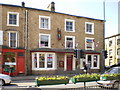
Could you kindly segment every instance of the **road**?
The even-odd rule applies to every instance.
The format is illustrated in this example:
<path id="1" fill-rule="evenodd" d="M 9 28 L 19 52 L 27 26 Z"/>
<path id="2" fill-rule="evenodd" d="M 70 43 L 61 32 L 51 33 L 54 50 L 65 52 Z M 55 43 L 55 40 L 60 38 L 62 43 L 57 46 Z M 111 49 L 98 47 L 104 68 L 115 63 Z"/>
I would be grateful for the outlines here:
<path id="1" fill-rule="evenodd" d="M 56 90 L 60 89 L 58 90 L 62 89 L 66 89 L 71 88 L 72 89 L 73 88 L 77 88 L 84 87 L 84 83 L 83 82 L 74 84 L 70 81 L 69 84 L 65 85 L 64 84 L 54 85 L 46 85 L 38 87 L 35 87 L 35 85 L 34 81 L 30 80 L 26 81 L 14 81 L 9 85 L 2 86 L 2 88 L 11 88 L 13 90 L 13 88 L 29 88 L 33 87 L 34 88 L 38 88 L 44 90 L 50 89 L 52 90 Z M 96 86 L 97 84 L 95 81 L 93 82 L 86 82 L 86 86 Z"/>

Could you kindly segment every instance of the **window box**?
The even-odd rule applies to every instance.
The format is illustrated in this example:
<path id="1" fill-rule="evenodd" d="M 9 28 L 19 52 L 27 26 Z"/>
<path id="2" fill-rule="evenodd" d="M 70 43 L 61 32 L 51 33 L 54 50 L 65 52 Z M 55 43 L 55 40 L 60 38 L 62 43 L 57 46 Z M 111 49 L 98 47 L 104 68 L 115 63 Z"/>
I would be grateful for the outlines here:
<path id="1" fill-rule="evenodd" d="M 113 80 L 120 79 L 119 76 L 120 78 L 120 74 L 105 74 L 101 76 L 101 80 L 105 80 L 103 81 L 109 80 Z"/>
<path id="2" fill-rule="evenodd" d="M 83 74 L 79 75 L 76 75 L 71 78 L 71 81 L 75 84 L 78 82 L 84 82 L 97 81 L 100 79 L 100 74 Z"/>
<path id="3" fill-rule="evenodd" d="M 35 79 L 35 83 L 37 86 L 46 85 L 52 85 L 63 84 L 67 85 L 65 84 L 69 83 L 69 78 L 66 76 L 53 76 L 51 77 L 40 77 Z"/>

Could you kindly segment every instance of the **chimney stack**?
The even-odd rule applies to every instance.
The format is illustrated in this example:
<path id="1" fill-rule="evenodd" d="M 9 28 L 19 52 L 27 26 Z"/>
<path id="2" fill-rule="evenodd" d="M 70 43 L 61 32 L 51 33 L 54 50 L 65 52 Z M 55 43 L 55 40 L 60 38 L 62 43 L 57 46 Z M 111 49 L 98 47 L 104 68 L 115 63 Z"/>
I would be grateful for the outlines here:
<path id="1" fill-rule="evenodd" d="M 22 7 L 25 7 L 25 2 L 22 2 Z"/>
<path id="2" fill-rule="evenodd" d="M 55 12 L 55 3 L 53 2 L 51 2 L 47 8 L 49 11 Z"/>

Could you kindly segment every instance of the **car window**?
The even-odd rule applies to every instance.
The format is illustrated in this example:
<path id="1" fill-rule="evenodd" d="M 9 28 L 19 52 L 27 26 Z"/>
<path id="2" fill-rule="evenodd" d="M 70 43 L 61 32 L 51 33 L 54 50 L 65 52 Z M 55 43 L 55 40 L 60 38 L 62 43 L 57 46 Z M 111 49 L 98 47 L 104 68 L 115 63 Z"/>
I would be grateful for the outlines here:
<path id="1" fill-rule="evenodd" d="M 105 73 L 111 74 L 115 74 L 118 73 L 118 68 L 113 68 L 109 70 Z"/>
<path id="2" fill-rule="evenodd" d="M 120 73 L 120 67 L 118 70 L 118 73 Z"/>

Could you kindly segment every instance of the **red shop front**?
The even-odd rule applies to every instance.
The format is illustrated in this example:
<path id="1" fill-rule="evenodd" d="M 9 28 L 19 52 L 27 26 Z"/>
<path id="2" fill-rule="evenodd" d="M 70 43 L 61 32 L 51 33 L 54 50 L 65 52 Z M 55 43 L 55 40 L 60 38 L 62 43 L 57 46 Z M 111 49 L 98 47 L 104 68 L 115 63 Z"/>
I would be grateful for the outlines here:
<path id="1" fill-rule="evenodd" d="M 19 49 L 5 48 L 0 48 L 0 73 L 7 74 L 12 76 L 16 76 L 20 74 L 23 74 L 24 76 L 25 72 L 25 49 Z"/>

